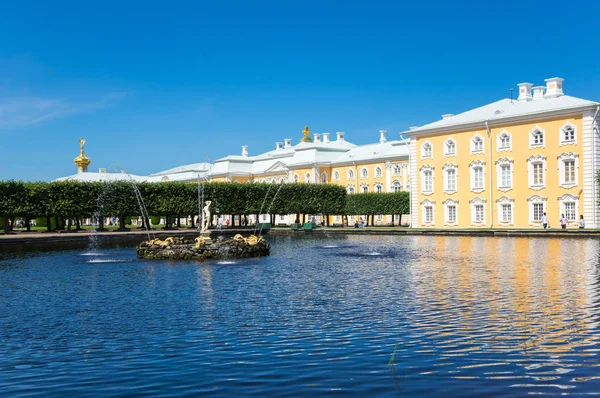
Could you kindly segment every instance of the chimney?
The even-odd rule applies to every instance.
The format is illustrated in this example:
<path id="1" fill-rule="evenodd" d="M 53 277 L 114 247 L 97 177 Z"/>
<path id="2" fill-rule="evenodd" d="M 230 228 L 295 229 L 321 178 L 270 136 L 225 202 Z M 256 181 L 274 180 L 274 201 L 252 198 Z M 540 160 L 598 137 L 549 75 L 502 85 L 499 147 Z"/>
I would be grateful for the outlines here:
<path id="1" fill-rule="evenodd" d="M 531 89 L 533 85 L 530 83 L 520 83 L 517 85 L 519 88 L 519 95 L 517 99 L 519 102 L 523 102 L 532 100 Z"/>
<path id="2" fill-rule="evenodd" d="M 285 143 L 284 148 L 286 149 L 291 148 L 291 139 L 289 138 L 285 138 L 284 141 Z"/>
<path id="3" fill-rule="evenodd" d="M 313 134 L 313 139 L 314 143 L 321 143 L 321 134 Z"/>
<path id="4" fill-rule="evenodd" d="M 387 131 L 385 130 L 379 130 L 380 136 L 380 140 L 379 140 L 382 144 L 386 142 L 387 141 L 386 136 Z"/>
<path id="5" fill-rule="evenodd" d="M 454 116 L 454 114 L 443 114 L 442 117 L 442 119 L 446 119 L 450 118 Z"/>
<path id="6" fill-rule="evenodd" d="M 564 95 L 562 85 L 564 79 L 557 77 L 554 78 L 546 79 L 546 92 L 543 98 L 555 98 Z"/>
<path id="7" fill-rule="evenodd" d="M 242 146 L 242 156 L 247 157 L 248 155 L 248 146 Z"/>
<path id="8" fill-rule="evenodd" d="M 325 132 L 324 134 L 323 132 L 323 143 L 330 143 L 330 137 L 329 139 L 330 134 L 329 132 Z"/>
<path id="9" fill-rule="evenodd" d="M 344 141 L 344 132 L 337 132 L 336 134 L 337 136 L 337 140 L 335 141 L 342 142 Z"/>
<path id="10" fill-rule="evenodd" d="M 276 142 L 276 150 L 282 150 L 283 148 L 283 143 L 281 142 Z"/>
<path id="11" fill-rule="evenodd" d="M 544 94 L 545 86 L 535 86 L 537 87 L 533 87 L 533 100 L 537 100 L 542 99 L 544 98 Z"/>

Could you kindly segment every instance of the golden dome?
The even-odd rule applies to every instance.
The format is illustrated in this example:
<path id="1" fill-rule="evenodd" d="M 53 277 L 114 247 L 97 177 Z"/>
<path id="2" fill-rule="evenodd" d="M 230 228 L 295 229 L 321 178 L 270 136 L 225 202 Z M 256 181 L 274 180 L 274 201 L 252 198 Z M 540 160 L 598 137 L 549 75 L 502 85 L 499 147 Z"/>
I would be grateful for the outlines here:
<path id="1" fill-rule="evenodd" d="M 303 136 L 303 137 L 301 140 L 301 142 L 313 142 L 313 141 L 310 137 L 310 131 L 307 126 L 305 126 L 303 132 L 302 130 Z"/>
<path id="2" fill-rule="evenodd" d="M 78 169 L 78 173 L 87 172 L 88 165 L 92 162 L 91 161 L 84 153 L 84 145 L 86 141 L 82 138 L 81 137 L 79 141 L 80 145 L 80 152 L 79 156 L 74 159 L 74 163 L 77 165 Z"/>

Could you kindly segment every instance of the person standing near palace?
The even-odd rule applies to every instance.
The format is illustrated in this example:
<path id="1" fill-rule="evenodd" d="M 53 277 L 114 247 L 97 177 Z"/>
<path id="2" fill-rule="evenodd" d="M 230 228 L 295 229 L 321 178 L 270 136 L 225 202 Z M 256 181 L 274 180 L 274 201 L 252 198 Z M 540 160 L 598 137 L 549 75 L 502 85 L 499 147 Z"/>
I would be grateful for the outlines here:
<path id="1" fill-rule="evenodd" d="M 561 218 L 560 221 L 561 227 L 562 229 L 566 229 L 567 224 L 567 220 L 564 214 L 561 214 Z"/>
<path id="2" fill-rule="evenodd" d="M 545 211 L 543 214 L 542 220 L 541 218 L 542 224 L 544 229 L 547 229 L 549 221 L 548 217 Z"/>
<path id="3" fill-rule="evenodd" d="M 579 225 L 579 229 L 584 229 L 585 227 L 585 221 L 583 215 L 580 215 Z"/>
<path id="4" fill-rule="evenodd" d="M 222 229 L 223 221 L 222 216 L 219 216 L 217 220 L 217 227 L 218 231 L 221 231 Z"/>

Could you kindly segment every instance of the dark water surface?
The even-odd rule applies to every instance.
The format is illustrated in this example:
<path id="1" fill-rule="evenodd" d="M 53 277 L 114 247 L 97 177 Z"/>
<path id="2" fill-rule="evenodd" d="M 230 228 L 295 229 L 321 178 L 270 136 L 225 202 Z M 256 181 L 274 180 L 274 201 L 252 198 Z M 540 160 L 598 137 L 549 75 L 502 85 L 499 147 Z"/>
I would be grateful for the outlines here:
<path id="1" fill-rule="evenodd" d="M 581 239 L 353 236 L 329 238 L 295 237 L 270 237 L 273 252 L 269 258 L 205 263 L 136 260 L 133 248 L 102 249 L 91 253 L 81 250 L 0 254 L 0 396 L 112 395 L 299 396 L 343 395 L 366 396 L 524 396 L 532 394 L 600 394 L 600 241 Z"/>

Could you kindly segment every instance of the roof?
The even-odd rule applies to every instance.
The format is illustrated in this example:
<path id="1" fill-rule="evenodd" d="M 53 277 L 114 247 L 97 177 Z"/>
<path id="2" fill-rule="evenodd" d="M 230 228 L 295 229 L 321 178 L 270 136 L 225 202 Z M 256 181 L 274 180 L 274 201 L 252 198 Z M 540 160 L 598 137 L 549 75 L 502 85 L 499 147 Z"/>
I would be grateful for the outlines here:
<path id="1" fill-rule="evenodd" d="M 150 174 L 150 176 L 161 176 L 173 174 L 192 172 L 208 172 L 212 168 L 212 164 L 204 162 L 202 163 L 198 163 L 180 166 L 163 171 L 156 173 Z"/>
<path id="2" fill-rule="evenodd" d="M 527 101 L 520 101 L 508 99 L 503 99 L 441 120 L 413 129 L 405 134 L 411 135 L 431 130 L 450 129 L 461 126 L 488 121 L 492 122 L 507 119 L 530 116 L 552 112 L 573 110 L 577 110 L 583 108 L 597 106 L 599 103 L 570 96 L 563 95 L 555 98 L 546 98 Z"/>
<path id="3" fill-rule="evenodd" d="M 383 143 L 369 144 L 355 147 L 351 149 L 335 159 L 331 164 L 344 164 L 356 162 L 363 162 L 371 160 L 375 161 L 379 159 L 408 157 L 409 151 L 408 142 L 404 141 L 387 141 Z"/>
<path id="4" fill-rule="evenodd" d="M 131 174 L 123 173 L 110 173 L 88 172 L 84 172 L 82 173 L 78 173 L 70 176 L 64 177 L 59 178 L 53 181 L 67 181 L 90 182 L 129 181 L 142 182 L 147 180 L 147 177 L 143 177 Z"/>

